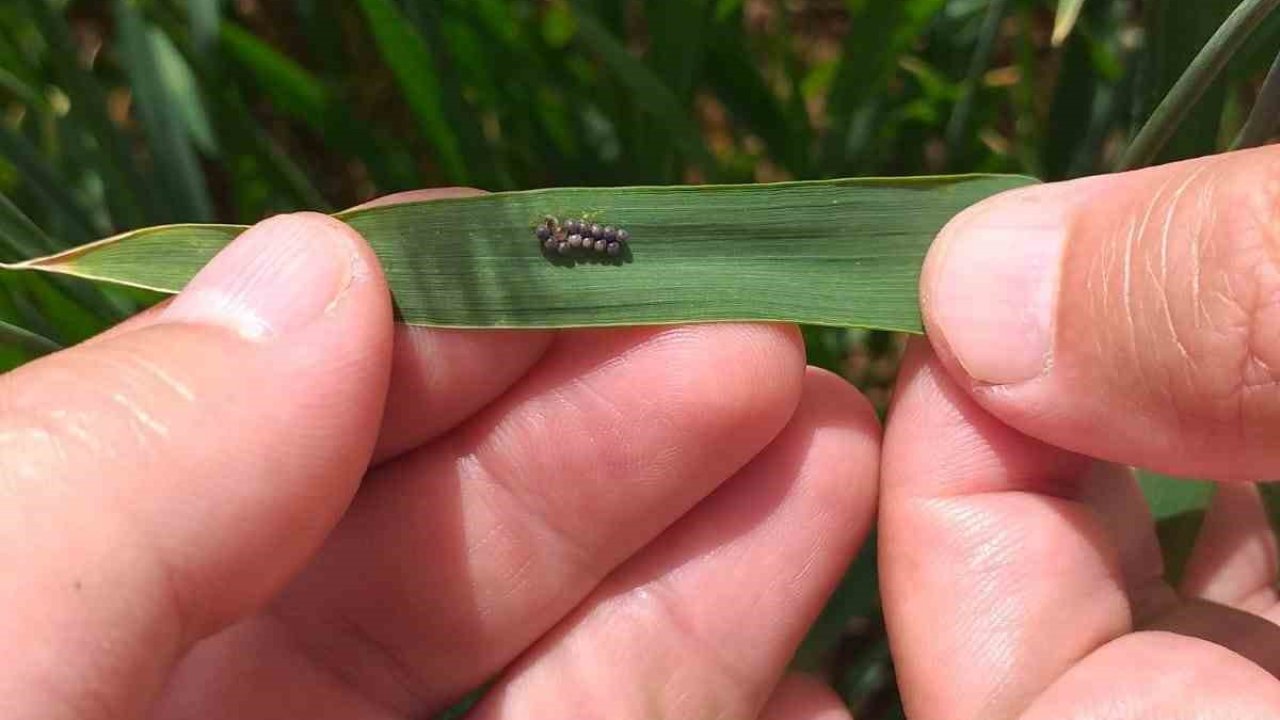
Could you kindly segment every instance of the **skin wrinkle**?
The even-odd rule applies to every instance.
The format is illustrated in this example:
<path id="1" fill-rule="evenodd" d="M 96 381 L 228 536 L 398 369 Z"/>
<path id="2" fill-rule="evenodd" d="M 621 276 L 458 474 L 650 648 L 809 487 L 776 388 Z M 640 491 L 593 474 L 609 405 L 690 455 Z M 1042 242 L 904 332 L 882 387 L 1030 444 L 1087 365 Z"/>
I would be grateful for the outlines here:
<path id="1" fill-rule="evenodd" d="M 1186 180 L 1175 190 L 1169 203 L 1161 230 L 1159 258 L 1160 262 L 1160 273 L 1155 286 L 1163 291 L 1158 293 L 1161 307 L 1169 332 L 1184 362 L 1182 368 L 1193 375 L 1197 370 L 1195 358 L 1184 343 L 1173 318 L 1169 276 L 1169 246 L 1175 215 L 1182 204 L 1185 193 L 1213 165 L 1205 163 L 1189 174 Z M 1198 237 L 1203 231 L 1203 227 L 1198 224 L 1190 239 L 1193 246 L 1200 244 Z M 1200 193 L 1193 197 L 1201 198 L 1205 193 Z"/>
<path id="2" fill-rule="evenodd" d="M 168 438 L 170 432 L 168 427 L 150 415 L 138 404 L 129 398 L 126 393 L 118 392 L 111 395 L 112 402 L 123 408 L 135 422 L 134 427 L 140 425 L 150 430 L 161 438 Z M 139 445 L 146 444 L 145 436 L 139 428 Z"/>
<path id="3" fill-rule="evenodd" d="M 708 660 L 705 667 L 717 669 L 730 688 L 745 688 L 758 687 L 761 683 L 750 672 L 733 661 L 719 645 L 706 639 L 699 631 L 699 624 L 691 620 L 679 610 L 680 602 L 671 596 L 674 591 L 669 587 L 670 579 L 664 576 L 630 590 L 615 602 L 623 604 L 635 603 L 651 612 L 657 611 L 670 626 L 676 629 L 674 636 L 680 638 L 681 644 Z M 752 702 L 758 712 L 766 697 L 759 697 Z M 664 624 L 660 621 L 651 625 L 659 628 Z"/>

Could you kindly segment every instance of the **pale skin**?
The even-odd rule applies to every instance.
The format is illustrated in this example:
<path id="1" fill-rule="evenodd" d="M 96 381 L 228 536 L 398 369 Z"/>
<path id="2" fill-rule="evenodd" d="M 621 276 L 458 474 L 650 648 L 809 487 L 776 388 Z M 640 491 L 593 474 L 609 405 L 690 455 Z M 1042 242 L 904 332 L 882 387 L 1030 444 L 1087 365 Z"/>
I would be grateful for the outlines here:
<path id="1" fill-rule="evenodd" d="M 0 377 L 0 610 L 0 716 L 18 718 L 310 718 L 340 720 L 428 717 L 480 683 L 494 683 L 471 717 L 487 720 L 570 717 L 837 720 L 849 716 L 829 688 L 786 671 L 791 654 L 879 515 L 883 599 L 902 696 L 912 720 L 1280 718 L 1280 610 L 1275 542 L 1252 482 L 1280 476 L 1280 150 L 1268 149 L 1005 195 L 960 216 L 934 244 L 921 288 L 930 339 L 912 344 L 883 434 L 869 405 L 843 380 L 806 366 L 797 330 L 787 326 L 722 325 L 578 332 L 463 332 L 396 327 L 378 262 L 354 230 L 317 214 L 268 219 L 239 239 L 173 300 L 93 340 Z M 1164 583 L 1152 523 L 1122 462 L 1225 480 L 1180 588 Z M 383 199 L 392 202 L 474 192 L 454 188 Z"/>

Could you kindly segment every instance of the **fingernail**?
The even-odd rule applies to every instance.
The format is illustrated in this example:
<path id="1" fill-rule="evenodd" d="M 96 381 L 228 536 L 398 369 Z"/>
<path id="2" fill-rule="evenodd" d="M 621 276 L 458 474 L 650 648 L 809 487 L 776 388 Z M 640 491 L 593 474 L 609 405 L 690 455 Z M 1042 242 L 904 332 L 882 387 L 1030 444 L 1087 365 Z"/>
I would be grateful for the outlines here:
<path id="1" fill-rule="evenodd" d="M 1045 373 L 1051 358 L 1054 321 L 1062 263 L 1068 235 L 1067 205 L 1059 188 L 1044 186 L 1005 195 L 964 213 L 944 230 L 929 258 L 924 279 L 924 304 L 930 332 L 940 334 L 947 347 L 971 378 L 984 384 L 1001 385 L 1024 382 Z"/>
<path id="2" fill-rule="evenodd" d="M 274 217 L 250 228 L 221 252 L 192 279 L 161 316 L 162 321 L 191 322 L 224 326 L 251 340 L 262 340 L 304 327 L 336 305 L 348 288 L 360 277 L 362 265 L 354 232 L 334 219 L 313 212 Z"/>

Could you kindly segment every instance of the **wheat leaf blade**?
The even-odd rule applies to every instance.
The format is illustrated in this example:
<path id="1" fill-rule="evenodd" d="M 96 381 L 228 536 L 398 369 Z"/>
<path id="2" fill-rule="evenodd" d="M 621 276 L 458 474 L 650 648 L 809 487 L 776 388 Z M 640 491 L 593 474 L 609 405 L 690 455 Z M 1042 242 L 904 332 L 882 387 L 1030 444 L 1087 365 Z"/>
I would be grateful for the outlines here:
<path id="1" fill-rule="evenodd" d="M 394 205 L 337 214 L 363 234 L 380 258 L 401 319 L 411 324 L 483 328 L 578 327 L 720 321 L 775 321 L 920 332 L 917 285 L 924 254 L 937 233 L 958 211 L 990 195 L 1034 182 L 1019 176 L 958 176 L 929 178 L 841 180 L 753 185 L 551 189 Z M 213 255 L 243 230 L 240 226 L 186 225 L 143 229 L 9 268 L 63 273 L 168 292 L 178 291 Z M 630 233 L 629 252 L 617 261 L 587 255 L 565 258 L 544 252 L 534 235 L 534 228 L 547 216 L 579 217 L 624 228 Z"/>

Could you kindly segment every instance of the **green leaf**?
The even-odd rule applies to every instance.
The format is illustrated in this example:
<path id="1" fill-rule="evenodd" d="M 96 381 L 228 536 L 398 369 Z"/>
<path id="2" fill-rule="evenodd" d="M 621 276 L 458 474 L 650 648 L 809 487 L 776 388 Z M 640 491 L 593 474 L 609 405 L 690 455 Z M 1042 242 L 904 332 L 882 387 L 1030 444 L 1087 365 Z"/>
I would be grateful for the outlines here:
<path id="1" fill-rule="evenodd" d="M 148 31 L 148 39 L 161 81 L 167 89 L 167 93 L 176 103 L 176 110 L 194 145 L 208 155 L 217 155 L 217 145 L 209 118 L 194 75 L 190 67 L 166 34 L 157 28 L 151 27 Z"/>
<path id="2" fill-rule="evenodd" d="M 0 258 L 10 261 L 15 261 L 35 257 L 43 253 L 56 251 L 59 247 L 4 194 L 0 192 L 0 249 L 3 253 Z"/>
<path id="3" fill-rule="evenodd" d="M 1222 96 L 1205 99 L 1206 94 L 1226 92 L 1224 88 L 1215 82 L 1237 52 L 1271 12 L 1280 6 L 1280 0 L 1242 0 L 1192 60 L 1155 109 L 1122 158 L 1120 168 L 1124 170 L 1142 167 L 1161 160 L 1172 160 L 1212 152 L 1216 147 Z M 1204 12 L 1215 6 L 1214 2 L 1195 3 L 1188 7 L 1180 2 L 1175 12 L 1169 4 L 1170 0 L 1154 3 L 1151 12 L 1166 24 L 1173 25 L 1190 9 L 1199 8 L 1198 12 Z M 1173 33 L 1157 33 L 1157 40 L 1164 38 L 1164 45 L 1157 44 L 1155 53 L 1167 55 L 1185 51 L 1183 45 L 1172 51 L 1169 46 L 1177 40 L 1165 37 Z M 1166 147 L 1179 133 L 1188 118 L 1194 122 L 1185 143 L 1165 152 Z M 1165 57 L 1157 66 L 1166 72 L 1176 62 Z"/>
<path id="4" fill-rule="evenodd" d="M 1157 525 L 1157 532 L 1164 557 L 1166 579 L 1175 585 L 1180 581 L 1187 562 L 1198 538 L 1206 510 L 1212 498 L 1215 487 L 1213 483 L 1193 480 L 1174 478 L 1154 473 L 1143 471 L 1137 476 Z"/>
<path id="5" fill-rule="evenodd" d="M 436 150 L 439 164 L 450 182 L 466 184 L 469 173 L 455 132 L 449 123 L 441 98 L 442 92 L 441 83 L 425 40 L 391 0 L 358 0 L 384 60 L 397 79 L 405 100 L 416 117 L 423 136 Z"/>
<path id="6" fill-rule="evenodd" d="M 1280 55 L 1277 56 L 1259 92 L 1258 97 L 1247 121 L 1233 145 L 1233 149 L 1251 148 L 1263 145 L 1280 130 Z"/>
<path id="7" fill-rule="evenodd" d="M 137 102 L 136 106 L 147 136 L 156 170 L 162 180 L 159 190 L 168 202 L 168 217 L 183 221 L 206 221 L 213 216 L 212 204 L 201 167 L 180 108 L 193 100 L 181 88 L 172 84 L 163 67 L 164 58 L 157 53 L 152 29 L 143 18 L 134 0 L 115 0 L 116 18 L 121 44 L 121 59 L 130 78 Z"/>
<path id="8" fill-rule="evenodd" d="M 367 238 L 380 258 L 401 317 L 407 323 L 453 327 L 571 327 L 744 320 L 795 322 L 921 332 L 917 284 L 923 258 L 936 233 L 960 210 L 990 195 L 1034 182 L 1017 176 L 963 176 L 955 177 L 844 180 L 756 185 L 539 190 L 387 206 L 337 214 Z M 64 253 L 10 267 L 61 273 L 175 293 L 242 229 L 242 226 L 165 226 L 135 231 Z M 565 218 L 579 216 L 625 228 L 631 233 L 629 256 L 619 263 L 546 257 L 532 231 L 548 214 Z"/>
<path id="9" fill-rule="evenodd" d="M 633 97 L 643 112 L 670 135 L 671 139 L 689 159 L 709 170 L 714 170 L 715 163 L 703 140 L 700 130 L 689 116 L 685 105 L 657 75 L 629 52 L 609 30 L 586 11 L 580 9 L 577 14 L 578 38 L 585 46 L 596 54 L 619 82 Z"/>
<path id="10" fill-rule="evenodd" d="M 1062 46 L 1071 35 L 1079 19 L 1084 0 L 1058 0 L 1058 4 L 1052 38 L 1052 44 L 1056 47 Z"/>
<path id="11" fill-rule="evenodd" d="M 341 106 L 325 84 L 304 67 L 240 27 L 230 23 L 223 23 L 220 34 L 222 50 L 231 60 L 249 73 L 271 103 L 283 113 L 309 126 L 336 149 L 357 155 L 366 163 L 378 187 L 384 191 L 405 190 L 420 185 L 414 172 L 393 161 L 380 147 L 374 131 L 360 123 L 352 114 L 350 108 Z"/>
<path id="12" fill-rule="evenodd" d="M 1274 531 L 1280 538 L 1280 482 L 1274 482 L 1263 483 L 1258 486 L 1261 498 L 1268 516 L 1270 519 Z"/>
<path id="13" fill-rule="evenodd" d="M 82 134 L 93 139 L 85 148 L 80 162 L 94 168 L 101 177 L 115 227 L 137 227 L 149 221 L 158 222 L 164 218 L 158 190 L 160 183 L 142 173 L 136 165 L 132 152 L 132 137 L 110 119 L 107 107 L 107 92 L 95 76 L 77 62 L 78 53 L 66 21 L 47 0 L 25 0 L 25 5 L 39 29 L 41 36 L 50 46 L 49 58 L 52 66 L 52 79 L 58 82 L 70 98 L 71 111 L 67 119 L 79 128 Z"/>
<path id="14" fill-rule="evenodd" d="M 735 121 L 758 136 L 767 146 L 773 158 L 797 176 L 803 176 L 808 168 L 806 155 L 811 132 L 805 116 L 794 122 L 769 85 L 748 49 L 740 21 L 719 23 L 708 39 L 708 59 L 705 70 L 712 87 Z"/>
<path id="15" fill-rule="evenodd" d="M 102 232 L 102 228 L 94 220 L 78 198 L 72 194 L 67 182 L 39 151 L 24 137 L 0 121 L 0 155 L 8 158 L 18 170 L 27 186 L 69 230 L 69 244 L 82 242 Z"/>
<path id="16" fill-rule="evenodd" d="M 862 3 L 861 10 L 851 16 L 852 23 L 828 98 L 829 127 L 822 156 L 829 169 L 839 170 L 848 166 L 848 160 L 860 150 L 852 141 L 857 137 L 857 116 L 866 104 L 879 97 L 894 74 L 898 59 L 907 52 L 922 30 L 945 5 L 945 0 L 897 0 L 889 2 L 878 1 Z"/>
<path id="17" fill-rule="evenodd" d="M 961 95 L 953 111 L 946 129 L 947 144 L 954 156 L 958 155 L 970 138 L 971 132 L 970 128 L 975 100 L 984 75 L 990 66 L 1001 26 L 1011 7 L 1011 0 L 990 0 L 970 61 L 966 77 L 961 87 Z M 956 164 L 953 156 L 952 164 Z"/>
<path id="18" fill-rule="evenodd" d="M 204 53 L 213 48 L 217 43 L 221 18 L 221 8 L 222 0 L 187 0 L 186 4 L 189 17 L 190 31 L 193 43 L 199 53 Z"/>
<path id="19" fill-rule="evenodd" d="M 45 355 L 63 349 L 60 344 L 41 335 L 0 320 L 0 348 L 9 347 L 21 349 L 35 356 Z"/>

